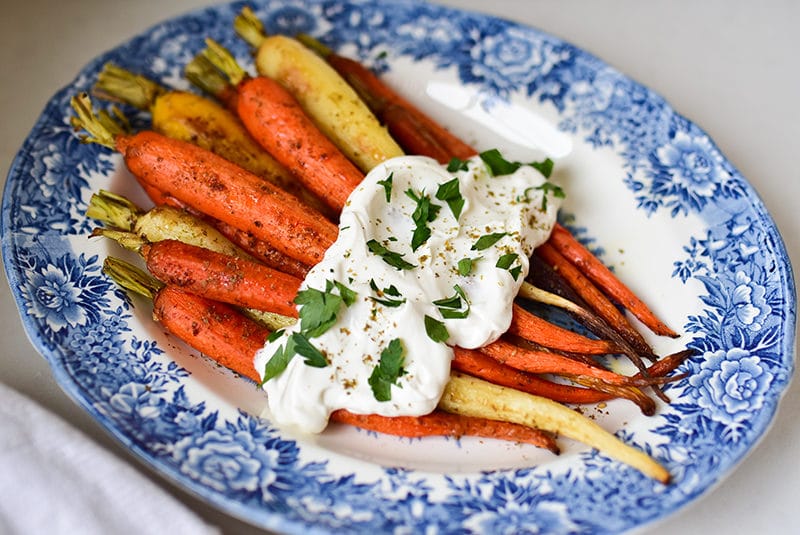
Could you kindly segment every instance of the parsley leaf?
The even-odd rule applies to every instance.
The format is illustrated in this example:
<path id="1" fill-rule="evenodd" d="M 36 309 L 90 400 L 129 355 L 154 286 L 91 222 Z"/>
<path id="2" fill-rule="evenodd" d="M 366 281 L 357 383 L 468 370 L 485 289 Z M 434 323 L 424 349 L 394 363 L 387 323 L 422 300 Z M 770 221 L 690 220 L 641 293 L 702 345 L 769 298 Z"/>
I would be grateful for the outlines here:
<path id="1" fill-rule="evenodd" d="M 487 165 L 492 176 L 499 176 L 511 174 L 521 167 L 523 165 L 518 162 L 511 162 L 505 159 L 497 149 L 490 149 L 479 154 L 480 157 L 486 165 Z"/>
<path id="2" fill-rule="evenodd" d="M 393 173 L 390 173 L 385 180 L 376 181 L 378 182 L 376 183 L 384 187 L 385 193 L 385 198 L 387 203 L 391 201 L 392 186 L 393 180 Z"/>
<path id="3" fill-rule="evenodd" d="M 405 303 L 406 299 L 402 297 L 400 293 L 394 285 L 390 285 L 388 288 L 380 289 L 378 287 L 374 280 L 370 280 L 370 286 L 375 293 L 379 296 L 377 297 L 369 297 L 374 301 L 385 306 L 395 308 Z"/>
<path id="4" fill-rule="evenodd" d="M 549 178 L 551 176 L 554 166 L 554 162 L 550 158 L 546 158 L 546 159 L 540 162 L 531 162 L 527 164 L 531 166 L 538 170 L 545 178 Z"/>
<path id="5" fill-rule="evenodd" d="M 309 288 L 298 292 L 294 300 L 295 304 L 302 305 L 299 310 L 301 332 L 311 338 L 318 336 L 328 330 L 336 321 L 341 305 L 350 306 L 355 301 L 357 294 L 343 284 L 336 281 L 327 281 L 325 291 Z M 333 293 L 334 287 L 340 291 L 339 295 Z"/>
<path id="6" fill-rule="evenodd" d="M 496 268 L 505 269 L 509 271 L 515 281 L 517 280 L 521 272 L 522 268 L 521 264 L 513 268 L 510 267 L 519 259 L 519 255 L 516 253 L 510 253 L 500 256 L 496 264 Z"/>
<path id="7" fill-rule="evenodd" d="M 495 233 L 492 233 L 481 236 L 473 245 L 470 250 L 475 250 L 479 251 L 487 249 L 499 241 L 503 237 L 509 233 L 503 232 L 499 232 Z"/>
<path id="8" fill-rule="evenodd" d="M 384 261 L 385 262 L 398 270 L 414 269 L 416 266 L 404 260 L 403 259 L 401 254 L 391 251 L 382 245 L 375 239 L 371 239 L 367 243 L 369 250 L 376 255 L 381 256 Z"/>
<path id="9" fill-rule="evenodd" d="M 554 164 L 550 157 L 540 162 L 531 162 L 527 163 L 513 162 L 506 160 L 497 149 L 491 149 L 480 153 L 480 157 L 488 167 L 492 176 L 499 176 L 511 174 L 524 165 L 530 166 L 538 170 L 545 178 L 549 178 L 552 173 Z"/>
<path id="10" fill-rule="evenodd" d="M 308 288 L 297 293 L 294 302 L 301 306 L 298 313 L 300 320 L 301 330 L 310 337 L 314 337 L 318 336 L 326 331 L 335 323 L 340 307 L 343 303 L 342 297 L 338 295 L 312 288 Z"/>
<path id="11" fill-rule="evenodd" d="M 449 333 L 444 323 L 425 314 L 424 319 L 425 330 L 428 336 L 435 342 L 446 342 L 449 337 Z"/>
<path id="12" fill-rule="evenodd" d="M 426 241 L 431 236 L 431 231 L 427 224 L 436 218 L 441 207 L 431 203 L 430 197 L 422 194 L 418 195 L 411 189 L 406 191 L 406 195 L 417 203 L 416 209 L 412 215 L 412 219 L 416 226 L 412 236 L 411 247 L 413 252 Z"/>
<path id="13" fill-rule="evenodd" d="M 305 358 L 304 364 L 314 367 L 322 368 L 328 366 L 328 361 L 324 354 L 311 343 L 306 336 L 301 333 L 293 333 L 290 338 L 294 345 L 295 352 Z"/>
<path id="14" fill-rule="evenodd" d="M 468 171 L 468 162 L 460 159 L 454 156 L 449 162 L 447 168 L 447 172 Z"/>
<path id="15" fill-rule="evenodd" d="M 439 310 L 443 318 L 448 319 L 464 319 L 469 315 L 470 309 L 470 304 L 462 288 L 458 285 L 454 285 L 455 294 L 451 297 L 433 301 L 433 303 Z"/>
<path id="16" fill-rule="evenodd" d="M 285 346 L 280 346 L 265 365 L 263 377 L 261 385 L 262 386 L 269 380 L 275 377 L 284 371 L 288 365 L 289 362 L 295 354 L 294 342 L 291 336 Z"/>
<path id="17" fill-rule="evenodd" d="M 474 266 L 474 263 L 481 259 L 481 257 L 472 258 L 466 257 L 458 261 L 457 268 L 459 275 L 463 276 L 467 276 L 471 273 Z"/>
<path id="18" fill-rule="evenodd" d="M 391 384 L 397 384 L 398 379 L 406 373 L 403 367 L 404 361 L 404 348 L 400 340 L 396 338 L 389 342 L 388 346 L 381 352 L 379 363 L 374 369 L 368 380 L 368 382 L 377 401 L 387 401 L 391 400 Z"/>
<path id="19" fill-rule="evenodd" d="M 358 294 L 354 291 L 348 287 L 341 283 L 337 281 L 333 281 L 333 284 L 339 291 L 345 306 L 349 307 L 354 303 L 356 299 Z M 330 291 L 330 288 L 327 290 Z"/>
<path id="20" fill-rule="evenodd" d="M 459 182 L 457 178 L 453 178 L 453 179 L 440 185 L 435 196 L 440 200 L 445 201 L 453 214 L 457 221 L 465 203 L 464 199 L 460 193 L 459 188 Z"/>
<path id="21" fill-rule="evenodd" d="M 509 269 L 514 262 L 518 259 L 519 255 L 516 253 L 509 253 L 501 256 L 496 263 L 496 267 L 503 269 Z"/>
<path id="22" fill-rule="evenodd" d="M 544 212 L 547 208 L 548 193 L 557 198 L 565 198 L 565 192 L 561 187 L 549 182 L 545 182 L 538 186 L 532 186 L 525 189 L 522 195 L 515 198 L 519 202 L 530 202 L 531 199 L 528 196 L 528 191 L 535 190 L 543 191 L 544 195 L 542 196 L 541 209 Z"/>

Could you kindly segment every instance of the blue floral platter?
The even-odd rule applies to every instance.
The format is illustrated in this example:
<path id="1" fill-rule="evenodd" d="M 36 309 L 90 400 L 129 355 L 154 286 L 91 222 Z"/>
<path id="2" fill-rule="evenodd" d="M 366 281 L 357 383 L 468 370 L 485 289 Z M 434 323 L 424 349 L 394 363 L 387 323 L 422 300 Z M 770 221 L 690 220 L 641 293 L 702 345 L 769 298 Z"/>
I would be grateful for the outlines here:
<path id="1" fill-rule="evenodd" d="M 313 438 L 278 429 L 261 416 L 266 403 L 263 391 L 176 341 L 152 321 L 148 302 L 127 296 L 100 272 L 105 256 L 122 254 L 114 244 L 87 237 L 96 223 L 83 216 L 92 193 L 105 188 L 146 203 L 118 155 L 99 146 L 83 144 L 70 125 L 69 97 L 90 89 L 104 63 L 111 61 L 173 87 L 187 89 L 182 70 L 210 36 L 231 49 L 243 64 L 253 67 L 249 49 L 231 30 L 242 3 L 216 5 L 162 23 L 91 62 L 50 101 L 12 164 L 2 200 L 2 250 L 7 273 L 28 337 L 48 361 L 58 382 L 84 409 L 158 473 L 229 514 L 266 529 L 295 533 L 367 532 L 436 533 L 618 533 L 650 525 L 701 497 L 730 473 L 767 430 L 794 370 L 795 289 L 790 264 L 779 233 L 756 193 L 700 128 L 671 109 L 663 99 L 584 51 L 545 33 L 504 20 L 415 1 L 259 0 L 250 4 L 271 33 L 308 32 L 343 54 L 367 63 L 416 103 L 478 149 L 499 148 L 515 159 L 547 154 L 557 162 L 554 178 L 567 192 L 560 218 L 683 336 L 677 339 L 647 338 L 661 355 L 690 346 L 696 354 L 680 367 L 688 376 L 665 387 L 671 401 L 649 418 L 623 400 L 581 409 L 624 441 L 647 451 L 669 469 L 674 481 L 664 486 L 578 443 L 562 440 L 560 456 L 529 446 L 482 439 L 399 439 L 335 425 Z M 147 126 L 147 114 L 127 110 L 135 127 Z"/>

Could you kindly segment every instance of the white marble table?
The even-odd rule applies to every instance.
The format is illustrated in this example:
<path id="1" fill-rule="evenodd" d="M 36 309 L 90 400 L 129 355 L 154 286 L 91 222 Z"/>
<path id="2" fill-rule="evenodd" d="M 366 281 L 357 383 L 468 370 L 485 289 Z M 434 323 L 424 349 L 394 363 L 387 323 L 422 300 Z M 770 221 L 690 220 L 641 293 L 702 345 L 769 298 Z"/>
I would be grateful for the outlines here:
<path id="1" fill-rule="evenodd" d="M 796 205 L 800 195 L 800 168 L 797 157 L 800 134 L 800 76 L 796 54 L 800 44 L 796 28 L 800 25 L 800 4 L 785 0 L 759 2 L 631 0 L 602 1 L 440 0 L 444 4 L 489 13 L 534 25 L 586 49 L 664 96 L 674 108 L 707 131 L 725 154 L 759 192 L 783 234 L 796 269 L 800 264 L 800 219 Z M 51 0 L 5 1 L 0 16 L 0 64 L 4 76 L 0 89 L 0 173 L 4 177 L 16 152 L 49 97 L 76 74 L 88 60 L 163 19 L 209 3 L 202 0 L 77 0 L 66 2 Z M 736 534 L 797 532 L 800 521 L 800 426 L 795 415 L 800 414 L 800 386 L 795 383 L 785 396 L 772 429 L 739 468 L 709 495 L 646 532 L 655 534 L 718 533 Z M 26 339 L 5 279 L 0 286 L 0 380 L 45 406 L 139 469 L 225 533 L 246 533 L 258 531 L 208 506 L 147 470 L 61 392 L 45 362 Z"/>

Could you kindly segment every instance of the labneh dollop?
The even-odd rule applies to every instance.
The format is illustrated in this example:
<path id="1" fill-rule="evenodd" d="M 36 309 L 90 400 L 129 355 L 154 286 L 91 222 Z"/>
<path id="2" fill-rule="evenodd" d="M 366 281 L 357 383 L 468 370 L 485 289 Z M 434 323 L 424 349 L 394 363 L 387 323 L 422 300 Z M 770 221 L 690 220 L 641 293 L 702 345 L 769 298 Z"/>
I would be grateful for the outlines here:
<path id="1" fill-rule="evenodd" d="M 389 160 L 371 171 L 349 198 L 340 218 L 338 239 L 327 251 L 323 261 L 310 271 L 301 288 L 298 301 L 300 322 L 275 334 L 255 358 L 255 367 L 265 379 L 270 419 L 278 425 L 314 433 L 323 431 L 333 410 L 344 409 L 357 413 L 391 416 L 428 414 L 436 407 L 449 376 L 453 346 L 476 348 L 496 340 L 510 326 L 513 300 L 528 271 L 528 259 L 535 247 L 548 238 L 556 219 L 559 202 L 544 175 L 532 165 L 521 165 L 509 174 L 498 175 L 480 156 L 445 167 L 428 157 L 406 156 Z"/>

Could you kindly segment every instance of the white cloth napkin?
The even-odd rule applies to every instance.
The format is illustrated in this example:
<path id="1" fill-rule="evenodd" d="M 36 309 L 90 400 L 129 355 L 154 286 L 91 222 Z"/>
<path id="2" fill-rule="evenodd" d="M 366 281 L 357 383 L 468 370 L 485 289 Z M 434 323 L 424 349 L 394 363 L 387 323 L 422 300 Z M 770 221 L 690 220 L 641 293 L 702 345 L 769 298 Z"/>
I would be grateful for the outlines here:
<path id="1" fill-rule="evenodd" d="M 0 534 L 146 534 L 155 533 L 204 535 L 218 532 L 178 501 L 130 466 L 30 399 L 0 383 Z"/>

